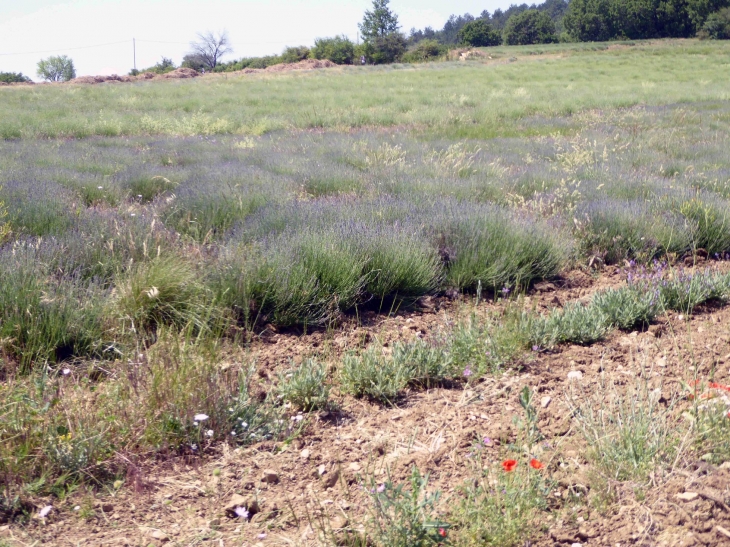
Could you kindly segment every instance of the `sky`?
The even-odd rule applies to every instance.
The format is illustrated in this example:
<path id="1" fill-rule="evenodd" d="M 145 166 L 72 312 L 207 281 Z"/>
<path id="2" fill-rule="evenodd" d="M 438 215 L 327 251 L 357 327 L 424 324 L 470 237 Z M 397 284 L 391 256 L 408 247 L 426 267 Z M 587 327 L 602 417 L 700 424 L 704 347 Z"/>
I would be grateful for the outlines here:
<path id="1" fill-rule="evenodd" d="M 136 39 L 136 67 L 141 68 L 152 66 L 164 56 L 179 64 L 198 32 L 227 30 L 234 52 L 223 60 L 280 53 L 287 46 L 312 45 L 316 38 L 345 34 L 355 41 L 363 14 L 372 4 L 369 0 L 51 0 L 0 0 L 0 72 L 21 72 L 37 81 L 36 66 L 39 59 L 54 55 L 67 55 L 73 59 L 78 75 L 126 74 L 134 65 L 133 37 Z M 403 31 L 430 26 L 439 30 L 451 14 L 478 14 L 485 10 L 505 9 L 511 2 L 507 0 L 391 0 L 390 7 L 398 16 Z"/>

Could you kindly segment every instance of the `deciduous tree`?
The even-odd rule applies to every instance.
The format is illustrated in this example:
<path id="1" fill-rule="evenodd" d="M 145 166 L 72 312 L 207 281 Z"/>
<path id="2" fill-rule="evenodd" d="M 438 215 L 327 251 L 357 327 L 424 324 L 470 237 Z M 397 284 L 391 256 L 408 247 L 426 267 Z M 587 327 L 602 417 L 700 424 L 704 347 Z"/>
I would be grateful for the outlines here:
<path id="1" fill-rule="evenodd" d="M 37 65 L 37 75 L 47 81 L 56 82 L 68 81 L 76 77 L 76 71 L 72 59 L 64 55 L 59 56 L 52 56 L 46 59 L 39 61 Z"/>
<path id="2" fill-rule="evenodd" d="M 203 63 L 205 67 L 211 70 L 215 68 L 223 56 L 233 51 L 230 45 L 227 31 L 220 32 L 216 34 L 210 31 L 198 34 L 198 41 L 190 42 L 191 53 L 185 56 L 195 58 Z"/>

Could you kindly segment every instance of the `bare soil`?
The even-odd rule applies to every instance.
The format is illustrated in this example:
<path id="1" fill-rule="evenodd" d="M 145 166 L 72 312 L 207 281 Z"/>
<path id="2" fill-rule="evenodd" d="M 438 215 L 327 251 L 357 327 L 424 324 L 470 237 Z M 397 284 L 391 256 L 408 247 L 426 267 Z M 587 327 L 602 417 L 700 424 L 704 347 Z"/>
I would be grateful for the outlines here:
<path id="1" fill-rule="evenodd" d="M 520 369 L 475 383 L 411 392 L 393 409 L 336 394 L 338 409 L 305 417 L 301 433 L 291 443 L 265 442 L 245 448 L 212 446 L 203 458 L 177 458 L 131 465 L 122 489 L 104 488 L 92 494 L 79 490 L 64 501 L 36 499 L 37 506 L 55 505 L 48 517 L 25 524 L 0 526 L 0 539 L 15 545 L 223 545 L 316 545 L 320 529 L 358 528 L 367 514 L 368 495 L 361 484 L 364 476 L 384 477 L 388 469 L 394 482 L 405 480 L 413 464 L 430 475 L 430 488 L 439 489 L 447 506 L 467 475 L 468 455 L 475 440 L 490 436 L 489 458 L 499 462 L 504 444 L 515 437 L 513 418 L 522 413 L 517 396 L 524 385 L 536 390 L 540 402 L 538 425 L 550 448 L 543 455 L 547 474 L 556 482 L 550 511 L 531 539 L 530 546 L 707 546 L 730 545 L 730 465 L 714 466 L 703 461 L 697 451 L 684 450 L 671 470 L 640 486 L 616 482 L 609 505 L 565 501 L 591 497 L 592 486 L 585 442 L 571 421 L 566 395 L 570 390 L 593 395 L 608 382 L 622 387 L 641 375 L 668 400 L 682 393 L 682 382 L 713 376 L 715 382 L 730 383 L 730 307 L 705 307 L 690 318 L 671 313 L 643 332 L 614 332 L 606 341 L 586 347 L 568 345 L 555 351 L 533 354 Z M 423 303 L 423 310 L 386 317 L 370 313 L 335 330 L 300 333 L 266 330 L 252 344 L 261 380 L 261 390 L 266 390 L 278 371 L 323 348 L 335 356 L 376 338 L 385 343 L 427 335 L 475 310 L 473 303 L 433 299 Z M 577 271 L 556 282 L 539 284 L 528 298 L 539 310 L 589 296 L 595 290 L 623 282 L 619 269 L 608 268 L 600 275 Z M 230 503 L 256 497 L 259 509 L 248 522 L 225 510 Z M 476 314 L 498 309 L 499 303 L 485 302 L 476 307 Z M 568 372 L 581 371 L 581 380 L 569 380 Z"/>

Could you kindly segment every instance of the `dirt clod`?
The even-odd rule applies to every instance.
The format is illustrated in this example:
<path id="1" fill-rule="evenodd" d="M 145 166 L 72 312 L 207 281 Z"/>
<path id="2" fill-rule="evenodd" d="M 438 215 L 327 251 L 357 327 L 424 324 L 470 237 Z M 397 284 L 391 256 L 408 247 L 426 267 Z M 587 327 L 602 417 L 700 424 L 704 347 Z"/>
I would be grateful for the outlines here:
<path id="1" fill-rule="evenodd" d="M 273 470 L 268 469 L 263 472 L 262 476 L 261 481 L 268 484 L 279 484 L 280 480 L 279 474 Z"/>

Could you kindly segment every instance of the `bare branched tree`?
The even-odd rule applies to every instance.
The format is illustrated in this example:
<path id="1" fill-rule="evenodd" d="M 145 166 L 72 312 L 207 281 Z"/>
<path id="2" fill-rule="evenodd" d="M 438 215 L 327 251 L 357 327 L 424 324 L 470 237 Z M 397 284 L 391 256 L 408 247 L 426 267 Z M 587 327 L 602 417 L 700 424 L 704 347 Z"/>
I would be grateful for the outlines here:
<path id="1" fill-rule="evenodd" d="M 212 69 L 216 67 L 221 57 L 233 51 L 230 46 L 227 31 L 215 33 L 210 31 L 203 33 L 198 33 L 198 41 L 189 43 L 192 50 L 192 55 L 201 60 L 207 68 Z"/>

